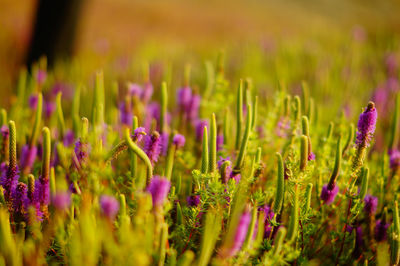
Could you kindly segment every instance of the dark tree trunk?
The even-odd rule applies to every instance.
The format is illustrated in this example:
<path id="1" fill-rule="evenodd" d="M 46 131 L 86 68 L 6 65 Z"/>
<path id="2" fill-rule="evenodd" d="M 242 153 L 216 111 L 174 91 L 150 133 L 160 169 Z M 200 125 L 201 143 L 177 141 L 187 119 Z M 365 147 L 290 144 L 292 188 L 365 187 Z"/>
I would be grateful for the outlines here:
<path id="1" fill-rule="evenodd" d="M 84 0 L 39 0 L 36 13 L 36 20 L 28 53 L 26 62 L 29 67 L 42 56 L 46 55 L 49 67 L 53 65 L 56 60 L 69 57 L 73 54 L 74 44 L 76 37 L 76 32 L 80 11 Z"/>

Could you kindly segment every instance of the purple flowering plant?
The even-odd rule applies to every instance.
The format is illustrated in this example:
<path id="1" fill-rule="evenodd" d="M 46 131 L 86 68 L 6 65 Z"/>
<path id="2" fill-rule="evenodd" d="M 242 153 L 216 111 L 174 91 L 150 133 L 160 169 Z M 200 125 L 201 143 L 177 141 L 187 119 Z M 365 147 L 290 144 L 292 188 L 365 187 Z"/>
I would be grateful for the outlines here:
<path id="1" fill-rule="evenodd" d="M 322 262 L 328 265 L 350 265 L 360 261 L 375 264 L 387 256 L 395 266 L 400 261 L 400 223 L 397 199 L 400 159 L 398 140 L 398 112 L 382 112 L 374 102 L 364 102 L 366 97 L 355 98 L 343 103 L 348 111 L 324 101 L 329 93 L 333 103 L 341 98 L 324 86 L 324 96 L 318 92 L 320 76 L 304 66 L 305 73 L 290 74 L 291 67 L 286 70 L 289 77 L 276 77 L 268 71 L 268 78 L 260 81 L 261 73 L 252 79 L 241 80 L 235 75 L 241 61 L 229 62 L 227 70 L 221 54 L 215 66 L 207 66 L 207 76 L 199 70 L 192 81 L 187 66 L 182 83 L 180 76 L 172 74 L 173 82 L 162 82 L 153 77 L 152 71 L 146 69 L 140 84 L 107 68 L 94 74 L 88 70 L 78 75 L 81 80 L 61 68 L 56 73 L 49 69 L 32 79 L 40 90 L 31 90 L 24 100 L 14 102 L 17 106 L 0 112 L 0 259 L 5 265 L 80 264 L 125 264 L 129 261 L 142 265 L 191 265 L 292 265 Z M 397 64 L 391 55 L 380 68 L 386 79 L 396 79 Z M 347 82 L 350 77 L 334 73 L 338 84 L 356 84 Z M 284 78 L 278 88 L 267 82 Z M 297 79 L 317 75 L 308 83 Z M 359 76 L 363 82 L 371 82 L 370 78 Z M 81 83 L 91 89 L 81 92 Z M 392 84 L 390 93 L 396 93 L 396 86 Z M 58 86 L 77 82 L 63 89 Z M 388 101 L 396 100 L 389 97 L 379 97 Z M 167 72 L 159 77 L 170 77 Z M 154 70 L 154 64 L 146 67 Z"/>

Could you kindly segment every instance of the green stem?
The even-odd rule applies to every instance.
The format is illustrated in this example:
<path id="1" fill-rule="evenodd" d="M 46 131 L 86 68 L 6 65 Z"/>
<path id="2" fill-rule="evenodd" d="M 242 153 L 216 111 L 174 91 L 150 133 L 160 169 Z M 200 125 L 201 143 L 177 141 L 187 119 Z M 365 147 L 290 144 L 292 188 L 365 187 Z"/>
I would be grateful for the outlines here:
<path id="1" fill-rule="evenodd" d="M 242 129 L 243 113 L 243 80 L 240 80 L 240 81 L 237 93 L 237 104 L 236 108 L 237 116 L 236 114 L 237 119 L 236 130 L 236 136 L 235 149 L 238 150 L 240 145 L 241 133 Z"/>
<path id="2" fill-rule="evenodd" d="M 38 93 L 38 99 L 37 106 L 36 110 L 34 123 L 31 136 L 30 143 L 29 141 L 30 147 L 32 147 L 37 144 L 36 143 L 39 133 L 40 126 L 41 124 L 43 100 L 42 93 Z"/>
<path id="3" fill-rule="evenodd" d="M 335 184 L 340 172 L 342 155 L 341 142 L 341 136 L 339 136 L 337 143 L 336 154 L 335 158 L 335 162 L 331 177 L 330 178 L 328 185 L 328 187 L 331 191 L 335 186 Z"/>
<path id="4" fill-rule="evenodd" d="M 276 153 L 277 165 L 278 165 L 277 178 L 277 186 L 275 198 L 274 207 L 274 213 L 278 215 L 281 211 L 284 197 L 284 166 L 282 157 L 280 153 Z"/>
<path id="5" fill-rule="evenodd" d="M 45 127 L 42 129 L 43 139 L 43 150 L 42 169 L 42 174 L 41 178 L 44 180 L 48 180 L 49 179 L 50 171 L 51 148 L 51 137 L 49 128 Z"/>
<path id="6" fill-rule="evenodd" d="M 208 139 L 207 127 L 205 126 L 204 126 L 203 132 L 203 136 L 202 153 L 202 157 L 201 172 L 204 174 L 208 173 L 209 161 L 208 141 Z"/>
<path id="7" fill-rule="evenodd" d="M 251 110 L 251 106 L 249 105 L 247 105 L 247 110 L 248 110 L 247 114 L 246 125 L 245 131 L 243 136 L 239 152 L 236 162 L 235 166 L 235 170 L 236 172 L 240 172 L 242 167 L 243 167 L 249 138 L 251 130 L 252 112 L 249 110 Z"/>
<path id="8" fill-rule="evenodd" d="M 166 119 L 167 112 L 168 98 L 167 84 L 166 82 L 162 82 L 161 87 L 161 102 L 160 121 L 160 129 L 161 133 L 166 132 L 167 128 Z"/>
<path id="9" fill-rule="evenodd" d="M 209 171 L 210 173 L 214 173 L 216 171 L 217 163 L 217 127 L 215 115 L 213 112 L 211 119 L 210 130 L 210 144 L 209 142 L 210 147 L 209 152 L 210 156 L 209 161 Z"/>
<path id="10" fill-rule="evenodd" d="M 60 134 L 60 138 L 61 140 L 64 136 L 65 132 L 65 123 L 64 118 L 61 101 L 62 94 L 60 91 L 57 95 L 56 99 L 56 103 L 57 117 Z"/>

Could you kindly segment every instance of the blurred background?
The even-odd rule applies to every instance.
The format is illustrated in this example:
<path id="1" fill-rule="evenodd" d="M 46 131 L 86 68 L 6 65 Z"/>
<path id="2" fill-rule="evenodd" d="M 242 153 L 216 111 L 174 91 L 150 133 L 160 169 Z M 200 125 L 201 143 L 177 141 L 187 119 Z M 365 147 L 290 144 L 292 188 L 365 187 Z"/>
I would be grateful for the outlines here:
<path id="1" fill-rule="evenodd" d="M 277 50 L 283 50 L 284 55 L 297 56 L 300 51 L 316 51 L 315 56 L 322 57 L 333 52 L 339 55 L 349 48 L 343 39 L 365 41 L 371 44 L 368 49 L 373 53 L 374 47 L 381 47 L 380 61 L 387 51 L 397 51 L 397 37 L 400 30 L 400 1 L 342 1 L 314 0 L 292 1 L 273 0 L 267 1 L 256 0 L 238 1 L 209 0 L 205 1 L 191 0 L 182 1 L 174 0 L 167 1 L 127 0 L 83 0 L 71 12 L 77 19 L 70 18 L 69 24 L 76 20 L 76 37 L 73 41 L 71 53 L 62 58 L 62 62 L 86 61 L 88 71 L 108 66 L 114 68 L 145 60 L 173 60 L 179 62 L 192 62 L 197 58 L 214 60 L 219 50 L 224 49 L 231 62 L 231 72 L 235 72 L 235 65 L 242 65 L 244 73 L 235 73 L 253 76 L 262 76 L 266 73 L 250 73 L 259 53 L 273 53 Z M 9 95 L 14 90 L 19 71 L 29 59 L 29 48 L 32 42 L 37 10 L 40 0 L 1 0 L 0 17 L 0 88 L 2 96 L 0 100 L 1 106 L 7 106 L 11 103 Z M 297 68 L 310 63 L 307 58 L 299 58 Z M 246 70 L 245 57 L 254 58 Z M 53 9 L 53 15 L 58 16 L 64 12 L 59 9 Z M 285 67 L 280 66 L 277 74 L 284 75 Z M 308 78 L 306 74 L 295 77 L 299 79 Z M 285 57 L 279 56 L 279 60 L 284 61 Z M 377 80 L 370 88 L 377 85 Z M 342 44 L 338 49 L 337 43 Z"/>

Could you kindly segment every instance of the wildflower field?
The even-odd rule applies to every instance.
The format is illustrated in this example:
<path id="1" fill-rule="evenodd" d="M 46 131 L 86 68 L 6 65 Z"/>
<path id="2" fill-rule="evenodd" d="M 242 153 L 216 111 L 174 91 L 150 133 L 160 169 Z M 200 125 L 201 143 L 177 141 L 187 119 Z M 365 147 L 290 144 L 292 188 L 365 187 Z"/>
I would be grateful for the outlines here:
<path id="1" fill-rule="evenodd" d="M 389 31 L 372 31 L 357 25 L 345 30 L 335 31 L 328 38 L 321 29 L 305 38 L 280 39 L 266 38 L 259 42 L 225 45 L 223 50 L 212 46 L 189 52 L 182 45 L 168 44 L 168 59 L 152 44 L 125 54 L 120 51 L 88 53 L 49 66 L 45 55 L 29 68 L 20 65 L 12 82 L 0 81 L 10 87 L 1 100 L 4 104 L 0 114 L 0 265 L 325 265 L 400 265 L 400 225 L 399 210 L 400 148 L 399 144 L 400 102 L 400 35 Z"/>

